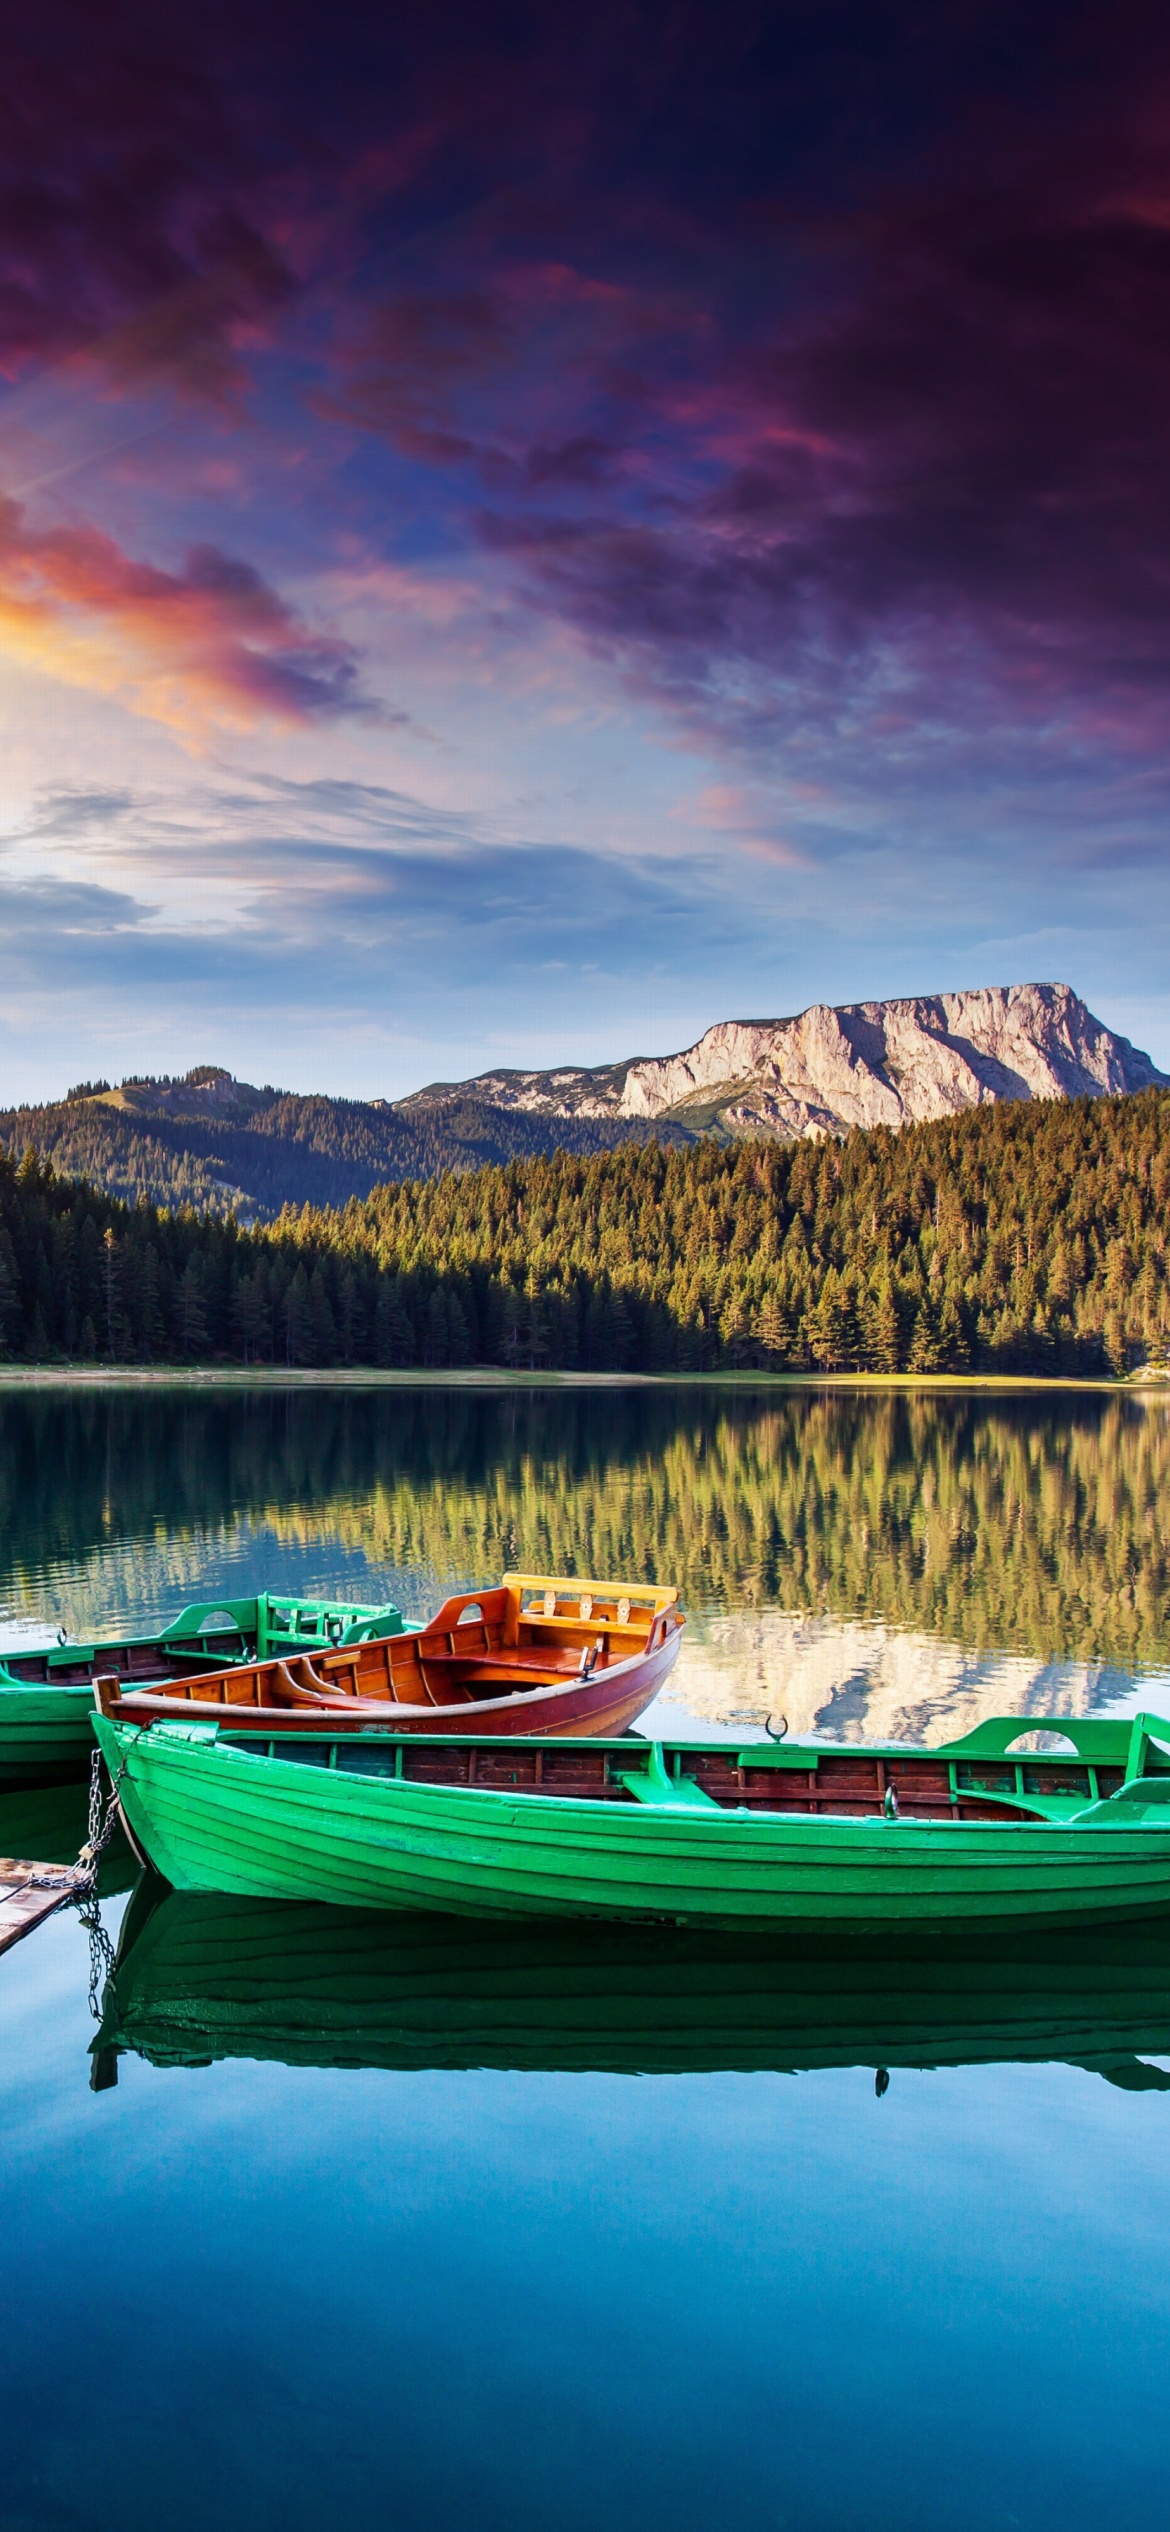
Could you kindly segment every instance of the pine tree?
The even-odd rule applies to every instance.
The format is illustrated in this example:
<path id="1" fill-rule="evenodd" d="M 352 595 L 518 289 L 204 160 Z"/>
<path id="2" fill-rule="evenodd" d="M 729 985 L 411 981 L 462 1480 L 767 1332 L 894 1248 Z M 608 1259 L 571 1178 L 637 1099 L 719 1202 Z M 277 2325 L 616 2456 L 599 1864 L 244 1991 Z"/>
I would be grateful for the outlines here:
<path id="1" fill-rule="evenodd" d="M 452 1367 L 462 1367 L 471 1360 L 471 1345 L 467 1319 L 457 1294 L 453 1292 L 448 1300 L 448 1359 Z"/>
<path id="2" fill-rule="evenodd" d="M 876 1372 L 890 1374 L 898 1371 L 900 1355 L 900 1335 L 897 1309 L 887 1274 L 871 1293 L 862 1315 L 863 1336 L 866 1366 Z"/>
<path id="3" fill-rule="evenodd" d="M 809 1318 L 808 1337 L 815 1360 L 827 1371 L 841 1371 L 848 1363 L 851 1312 L 836 1269 L 830 1268 L 825 1278 L 820 1297 Z"/>
<path id="4" fill-rule="evenodd" d="M 908 1359 L 908 1370 L 912 1373 L 928 1373 L 941 1367 L 942 1355 L 939 1331 L 929 1303 L 924 1297 L 919 1306 L 914 1322 Z"/>
<path id="5" fill-rule="evenodd" d="M 792 1344 L 792 1326 L 775 1287 L 771 1285 L 766 1292 L 760 1307 L 757 1323 L 758 1344 L 766 1362 L 775 1367 L 787 1360 Z"/>
<path id="6" fill-rule="evenodd" d="M 720 1315 L 719 1331 L 721 1344 L 725 1358 L 734 1367 L 742 1366 L 753 1349 L 746 1299 L 742 1292 L 734 1292 Z"/>
<path id="7" fill-rule="evenodd" d="M 426 1314 L 425 1364 L 430 1368 L 441 1368 L 447 1364 L 449 1343 L 449 1319 L 446 1299 L 441 1287 L 436 1286 L 431 1295 Z"/>
<path id="8" fill-rule="evenodd" d="M 117 1358 L 122 1323 L 121 1304 L 121 1274 L 117 1238 L 112 1226 L 107 1226 L 103 1236 L 103 1297 L 107 1351 L 111 1361 Z"/>
<path id="9" fill-rule="evenodd" d="M 234 1289 L 232 1307 L 233 1321 L 245 1364 L 261 1359 L 266 1331 L 266 1296 L 256 1274 L 240 1278 Z"/>
<path id="10" fill-rule="evenodd" d="M 604 1280 L 596 1285 L 591 1293 L 586 1316 L 585 1335 L 585 1353 L 586 1367 L 591 1370 L 611 1370 L 616 1368 L 613 1338 L 613 1317 L 608 1281 Z"/>
<path id="11" fill-rule="evenodd" d="M 637 1349 L 637 1333 L 628 1298 L 619 1285 L 612 1290 L 609 1301 L 609 1340 L 614 1368 L 627 1369 L 633 1364 Z"/>
<path id="12" fill-rule="evenodd" d="M 506 1364 L 514 1368 L 520 1361 L 524 1345 L 521 1294 L 510 1284 L 504 1295 L 500 1340 L 500 1358 Z"/>
<path id="13" fill-rule="evenodd" d="M 337 1331 L 325 1277 L 319 1264 L 314 1269 L 309 1281 L 309 1296 L 312 1337 L 312 1358 L 316 1364 L 328 1365 L 334 1361 L 337 1353 Z"/>
<path id="14" fill-rule="evenodd" d="M 21 1315 L 20 1280 L 9 1232 L 0 1223 L 0 1358 L 11 1354 L 20 1324 Z"/>
<path id="15" fill-rule="evenodd" d="M 1116 1377 L 1123 1377 L 1129 1366 L 1129 1351 L 1124 1313 L 1118 1306 L 1106 1310 L 1103 1323 L 1103 1349 L 1107 1365 Z"/>
<path id="16" fill-rule="evenodd" d="M 165 1351 L 166 1333 L 161 1298 L 159 1259 L 154 1242 L 147 1242 L 142 1255 L 139 1304 L 139 1348 L 148 1361 L 156 1359 Z"/>
<path id="17" fill-rule="evenodd" d="M 547 1361 L 550 1350 L 547 1314 L 541 1280 L 533 1267 L 525 1281 L 524 1294 L 524 1313 L 522 1325 L 522 1340 L 529 1368 L 535 1368 Z"/>
<path id="18" fill-rule="evenodd" d="M 352 1268 L 347 1268 L 341 1278 L 337 1319 L 337 1336 L 343 1362 L 347 1365 L 359 1358 L 362 1348 L 364 1314 L 360 1286 Z"/>
<path id="19" fill-rule="evenodd" d="M 208 1348 L 208 1333 L 202 1264 L 197 1252 L 189 1257 L 178 1286 L 176 1305 L 178 1349 L 185 1359 L 193 1359 L 204 1355 Z"/>
<path id="20" fill-rule="evenodd" d="M 303 1264 L 298 1264 L 284 1296 L 282 1308 L 286 1361 L 291 1366 L 310 1364 L 313 1357 L 312 1313 L 308 1278 Z"/>
<path id="21" fill-rule="evenodd" d="M 375 1309 L 375 1360 L 384 1367 L 404 1367 L 415 1360 L 415 1335 L 412 1321 L 404 1305 L 399 1284 L 392 1282 L 380 1292 Z"/>
<path id="22" fill-rule="evenodd" d="M 959 1307 L 953 1293 L 948 1292 L 945 1297 L 938 1321 L 937 1342 L 938 1364 L 951 1372 L 960 1372 L 967 1369 L 970 1359 L 970 1348 Z"/>

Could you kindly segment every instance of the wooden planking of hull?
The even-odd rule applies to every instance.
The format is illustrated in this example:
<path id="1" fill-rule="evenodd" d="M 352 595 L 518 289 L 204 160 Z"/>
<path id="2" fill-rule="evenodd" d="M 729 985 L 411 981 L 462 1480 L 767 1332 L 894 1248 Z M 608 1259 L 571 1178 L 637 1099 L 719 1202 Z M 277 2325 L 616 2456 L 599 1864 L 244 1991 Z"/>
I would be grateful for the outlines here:
<path id="1" fill-rule="evenodd" d="M 591 1583 L 539 1576 L 506 1575 L 499 1587 L 453 1596 L 424 1627 L 410 1634 L 295 1659 L 247 1665 L 146 1690 L 98 1677 L 100 1710 L 122 1720 L 196 1715 L 227 1730 L 266 1730 L 275 1736 L 315 1734 L 326 1716 L 331 1727 L 359 1732 L 376 1722 L 397 1732 L 511 1737 L 539 1733 L 595 1737 L 621 1734 L 659 1693 L 676 1660 L 684 1624 L 675 1590 L 658 1586 Z"/>
<path id="2" fill-rule="evenodd" d="M 542 1741 L 496 1750 L 479 1741 L 417 1742 L 400 1736 L 319 1734 L 314 1742 L 220 1735 L 215 1726 L 161 1722 L 134 1727 L 101 1715 L 96 1727 L 133 1836 L 156 1870 L 175 1887 L 361 1906 L 478 1913 L 653 1918 L 753 1930 L 792 1919 L 886 1923 L 1087 1919 L 1170 1908 L 1170 1724 L 1149 1716 L 1121 1726 L 1070 1724 L 1069 1735 L 1099 1735 L 1088 1763 L 1042 1762 L 1049 1791 L 980 1793 L 964 1781 L 974 1766 L 1003 1777 L 1014 1762 L 986 1763 L 987 1725 L 942 1751 L 729 1749 L 710 1745 Z M 839 1764 L 843 1787 L 813 1808 L 805 1779 Z M 932 1790 L 914 1815 L 915 1769 L 932 1789 L 946 1777 L 948 1805 Z M 1019 1717 L 999 1723 L 1005 1747 L 1022 1729 Z"/>
<path id="3" fill-rule="evenodd" d="M 247 1598 L 190 1603 L 165 1628 L 103 1643 L 72 1643 L 63 1639 L 18 1649 L 0 1657 L 0 1788 L 72 1782 L 87 1774 L 93 1747 L 93 1679 L 98 1672 L 118 1679 L 119 1688 L 146 1681 L 184 1680 L 201 1671 L 218 1675 L 269 1652 L 298 1654 L 320 1647 L 344 1646 L 371 1632 L 383 1638 L 403 1630 L 401 1614 L 392 1603 L 371 1605 L 262 1594 Z"/>

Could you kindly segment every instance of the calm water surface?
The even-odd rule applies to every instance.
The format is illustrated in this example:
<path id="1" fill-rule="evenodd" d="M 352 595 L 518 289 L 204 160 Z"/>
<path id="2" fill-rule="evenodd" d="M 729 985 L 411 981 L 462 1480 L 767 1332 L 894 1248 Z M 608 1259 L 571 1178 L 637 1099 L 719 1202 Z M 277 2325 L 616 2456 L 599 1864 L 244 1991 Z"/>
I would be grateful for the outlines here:
<path id="1" fill-rule="evenodd" d="M 658 1933 L 473 1927 L 128 1893 L 132 1869 L 114 1857 L 102 1914 L 121 1957 L 95 2034 L 85 1930 L 59 1918 L 0 1961 L 0 2520 L 5 2532 L 348 2526 L 789 2526 L 823 2532 L 1145 2524 L 1170 2502 L 1170 1928 L 885 1955 L 861 1945 L 740 1947 Z M 1103 1396 L 997 1400 L 639 1392 L 0 1392 L 0 1642 L 168 1614 L 184 1596 L 278 1588 L 394 1595 L 410 1614 L 506 1565 L 679 1580 L 693 1616 L 669 1711 L 726 1731 L 781 1709 L 800 1730 L 944 1735 L 1004 1706 L 1036 1717 L 1170 1705 L 1170 1570 L 1163 1544 L 1170 1432 L 1165 1407 Z M 80 1832 L 70 1791 L 0 1801 L 0 1851 L 68 1851 Z"/>

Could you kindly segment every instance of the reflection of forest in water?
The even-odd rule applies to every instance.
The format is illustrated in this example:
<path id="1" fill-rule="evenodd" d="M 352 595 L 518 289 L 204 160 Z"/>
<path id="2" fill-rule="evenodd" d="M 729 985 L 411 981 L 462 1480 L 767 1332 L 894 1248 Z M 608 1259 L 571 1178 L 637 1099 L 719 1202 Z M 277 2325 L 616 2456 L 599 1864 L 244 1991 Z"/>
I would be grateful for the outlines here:
<path id="1" fill-rule="evenodd" d="M 245 1532 L 253 1564 L 277 1557 L 280 1587 L 334 1575 L 347 1589 L 395 1583 L 421 1611 L 432 1588 L 496 1573 L 507 1566 L 677 1581 L 696 1612 L 785 1610 L 879 1621 L 973 1648 L 1007 1647 L 1043 1660 L 1089 1658 L 1124 1666 L 1162 1663 L 1170 1657 L 1169 1568 L 1159 1515 L 1170 1467 L 1170 1418 L 1164 1405 L 1114 1396 L 644 1390 L 514 1392 L 424 1389 L 193 1392 L 160 1389 L 0 1394 L 0 1600 L 11 1618 L 47 1613 L 68 1585 L 73 1622 L 172 1604 L 177 1590 L 223 1588 Z"/>

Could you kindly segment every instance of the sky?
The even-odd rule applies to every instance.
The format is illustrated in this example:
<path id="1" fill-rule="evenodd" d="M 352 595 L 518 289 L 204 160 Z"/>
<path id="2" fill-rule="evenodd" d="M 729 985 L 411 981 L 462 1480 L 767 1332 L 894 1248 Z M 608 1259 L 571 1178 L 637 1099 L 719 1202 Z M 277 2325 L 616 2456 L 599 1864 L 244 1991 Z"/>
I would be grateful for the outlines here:
<path id="1" fill-rule="evenodd" d="M 1036 978 L 1069 981 L 1104 1018 L 1170 1067 L 1170 14 L 1151 6 L 984 0 L 716 0 L 531 0 L 320 0 L 12 1 L 0 98 L 0 1104 L 212 1060 L 279 1087 L 387 1097 L 493 1066 L 607 1061 L 683 1047 L 716 1019 Z"/>

